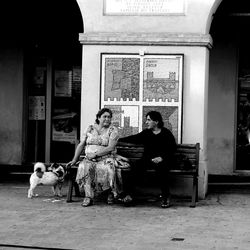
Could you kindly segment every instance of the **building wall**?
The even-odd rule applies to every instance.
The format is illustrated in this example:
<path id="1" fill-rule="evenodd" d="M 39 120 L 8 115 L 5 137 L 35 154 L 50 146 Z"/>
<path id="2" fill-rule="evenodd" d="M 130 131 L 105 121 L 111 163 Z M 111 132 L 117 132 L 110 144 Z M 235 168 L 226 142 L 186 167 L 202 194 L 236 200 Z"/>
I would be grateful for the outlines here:
<path id="1" fill-rule="evenodd" d="M 212 0 L 208 1 L 192 0 L 185 1 L 185 15 L 151 15 L 146 16 L 140 15 L 131 15 L 127 16 L 119 15 L 103 15 L 104 7 L 104 1 L 92 0 L 94 1 L 81 0 L 77 0 L 83 16 L 84 28 L 84 34 L 80 36 L 80 41 L 83 45 L 82 114 L 81 130 L 83 131 L 88 124 L 93 122 L 97 111 L 100 107 L 100 82 L 101 72 L 100 63 L 101 53 L 138 53 L 142 50 L 147 54 L 172 54 L 179 53 L 184 54 L 183 99 L 183 143 L 192 143 L 199 142 L 201 145 L 199 183 L 200 196 L 204 197 L 207 191 L 207 180 L 208 170 L 207 159 L 208 155 L 207 146 L 207 140 L 208 132 L 207 128 L 208 96 L 209 54 L 209 47 L 211 43 L 208 32 L 211 22 L 212 15 L 221 1 Z M 183 194 L 187 191 L 186 181 L 181 180 L 179 184 L 180 190 L 174 190 Z"/>
<path id="2" fill-rule="evenodd" d="M 237 55 L 238 52 L 236 48 L 232 43 L 223 41 L 223 43 L 218 42 L 211 52 L 210 59 L 210 68 L 209 91 L 208 118 L 208 173 L 213 174 L 232 175 L 234 170 L 235 154 L 235 146 L 236 106 L 236 95 L 237 91 L 236 87 L 237 79 L 237 64 L 238 60 Z"/>
<path id="3" fill-rule="evenodd" d="M 207 180 L 207 173 L 206 162 L 207 158 L 206 153 L 206 141 L 204 141 L 204 134 L 206 134 L 206 126 L 204 116 L 207 106 L 204 101 L 207 91 L 207 81 L 206 77 L 207 73 L 208 53 L 207 49 L 200 47 L 177 47 L 173 46 L 159 47 L 155 46 L 153 47 L 144 47 L 145 51 L 150 54 L 157 54 L 161 53 L 166 54 L 174 54 L 172 53 L 184 54 L 184 70 L 183 101 L 183 126 L 182 139 L 183 143 L 194 143 L 199 142 L 201 146 L 200 173 L 199 181 L 201 197 L 206 192 Z M 84 71 L 83 76 L 81 118 L 82 116 L 81 127 L 81 131 L 84 131 L 89 124 L 94 122 L 96 113 L 100 107 L 100 95 L 101 73 L 100 69 L 101 61 L 101 53 L 138 53 L 141 48 L 140 46 L 84 46 L 83 57 L 83 67 Z M 184 194 L 190 193 L 191 183 L 188 183 L 188 189 L 186 181 L 175 180 L 177 181 L 178 190 L 174 189 L 174 191 Z"/>
<path id="4" fill-rule="evenodd" d="M 23 101 L 23 58 L 22 53 L 19 49 L 15 48 L 4 45 L 0 45 L 0 59 L 1 57 L 0 66 L 0 122 L 0 164 L 21 164 L 22 150 L 22 145 Z"/>
<path id="5" fill-rule="evenodd" d="M 233 170 L 234 154 L 235 92 L 235 81 L 236 67 L 234 63 L 236 56 L 236 51 L 229 46 L 219 45 L 211 49 L 211 56 L 209 49 L 210 40 L 208 34 L 213 13 L 222 0 L 186 0 L 185 15 L 143 16 L 103 16 L 104 0 L 77 0 L 83 18 L 85 38 L 80 36 L 80 40 L 83 44 L 82 65 L 82 95 L 81 132 L 90 123 L 94 121 L 96 112 L 100 107 L 100 53 L 138 53 L 142 50 L 150 54 L 158 53 L 163 54 L 184 54 L 183 115 L 183 143 L 190 143 L 201 142 L 200 174 L 199 181 L 201 196 L 205 195 L 207 188 L 207 174 L 232 174 Z M 0 66 L 0 116 L 1 120 L 0 127 L 0 139 L 1 143 L 0 148 L 0 164 L 21 164 L 22 159 L 23 113 L 23 64 L 22 53 L 17 49 L 10 49 L 1 45 L 0 50 L 1 61 Z M 209 74 L 209 59 L 211 70 Z M 208 76 L 210 77 L 208 85 Z"/>
<path id="6" fill-rule="evenodd" d="M 204 1 L 198 0 L 190 0 L 184 1 L 186 4 L 185 9 L 186 15 L 180 15 L 142 16 L 103 16 L 104 4 L 105 0 L 77 0 L 83 16 L 84 22 L 84 32 L 149 32 L 160 32 L 183 33 L 181 32 L 190 33 L 198 33 L 203 34 L 207 33 L 207 22 L 210 17 L 213 6 L 222 0 L 208 0 Z"/>

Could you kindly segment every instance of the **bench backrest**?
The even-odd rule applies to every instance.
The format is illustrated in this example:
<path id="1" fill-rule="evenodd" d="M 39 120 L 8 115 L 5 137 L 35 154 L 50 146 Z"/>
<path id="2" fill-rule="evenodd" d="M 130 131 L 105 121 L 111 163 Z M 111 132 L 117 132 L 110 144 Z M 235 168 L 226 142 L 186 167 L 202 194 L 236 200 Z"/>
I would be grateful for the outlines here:
<path id="1" fill-rule="evenodd" d="M 176 164 L 170 168 L 176 170 L 191 171 L 198 171 L 199 159 L 199 151 L 200 147 L 199 143 L 195 143 L 197 144 L 177 144 L 177 150 L 175 155 L 176 157 Z M 130 143 L 118 142 L 117 147 L 117 153 L 121 155 L 130 159 L 132 163 L 133 163 L 142 158 L 144 150 L 144 149 L 143 145 L 139 145 Z"/>

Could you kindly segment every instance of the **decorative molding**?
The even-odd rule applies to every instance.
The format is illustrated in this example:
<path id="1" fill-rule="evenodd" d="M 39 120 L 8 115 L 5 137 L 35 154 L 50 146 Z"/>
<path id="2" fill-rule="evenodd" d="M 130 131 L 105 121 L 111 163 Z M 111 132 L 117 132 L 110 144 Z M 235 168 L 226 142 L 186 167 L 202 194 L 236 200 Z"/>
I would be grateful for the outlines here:
<path id="1" fill-rule="evenodd" d="M 210 49 L 212 48 L 212 42 L 213 44 L 212 38 L 209 34 L 187 33 L 126 33 L 118 32 L 114 33 L 104 32 L 91 32 L 87 33 L 79 33 L 79 39 L 80 43 L 84 45 L 133 45 L 156 46 L 195 46 L 206 47 Z"/>

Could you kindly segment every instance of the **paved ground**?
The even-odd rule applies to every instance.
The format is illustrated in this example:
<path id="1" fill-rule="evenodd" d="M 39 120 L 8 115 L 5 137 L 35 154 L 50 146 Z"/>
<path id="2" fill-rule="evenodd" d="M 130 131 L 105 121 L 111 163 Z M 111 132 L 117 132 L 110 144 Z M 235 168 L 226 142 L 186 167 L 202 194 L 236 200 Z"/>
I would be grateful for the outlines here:
<path id="1" fill-rule="evenodd" d="M 111 250 L 115 249 L 126 250 L 141 249 L 145 250 L 158 249 L 223 249 L 228 250 L 235 249 L 250 250 L 250 188 L 236 188 L 228 190 L 216 191 L 208 195 L 206 200 L 199 201 L 196 208 L 190 208 L 188 202 L 174 199 L 172 208 L 166 209 L 159 208 L 159 202 L 155 200 L 153 196 L 143 197 L 135 207 L 124 207 L 118 204 L 111 206 L 106 205 L 105 202 L 99 201 L 92 207 L 82 208 L 80 199 L 76 197 L 74 203 L 65 203 L 65 196 L 61 199 L 52 198 L 50 189 L 46 187 L 40 187 L 35 191 L 40 195 L 33 199 L 27 199 L 28 182 L 4 182 L 0 183 L 0 250 L 21 249 L 105 249 Z M 66 184 L 63 191 L 66 196 Z"/>

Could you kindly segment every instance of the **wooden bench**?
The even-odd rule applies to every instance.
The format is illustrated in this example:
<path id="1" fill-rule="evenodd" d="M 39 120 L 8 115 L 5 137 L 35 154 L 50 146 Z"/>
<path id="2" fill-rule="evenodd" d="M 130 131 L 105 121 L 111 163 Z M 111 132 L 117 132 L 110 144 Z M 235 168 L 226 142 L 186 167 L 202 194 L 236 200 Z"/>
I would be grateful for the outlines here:
<path id="1" fill-rule="evenodd" d="M 176 154 L 176 164 L 170 170 L 171 175 L 187 176 L 193 178 L 193 184 L 191 198 L 191 203 L 190 207 L 195 207 L 198 200 L 198 182 L 199 160 L 199 153 L 200 147 L 199 142 L 195 144 L 178 144 Z M 132 167 L 136 167 L 136 162 L 142 158 L 144 150 L 143 146 L 129 143 L 119 142 L 117 145 L 117 152 L 118 154 L 128 158 L 130 160 Z M 77 166 L 73 166 L 68 169 L 69 184 L 67 198 L 67 202 L 72 202 L 72 198 L 73 188 L 75 188 L 75 192 L 76 196 L 79 196 L 79 189 L 75 181 L 76 174 L 77 170 Z"/>

